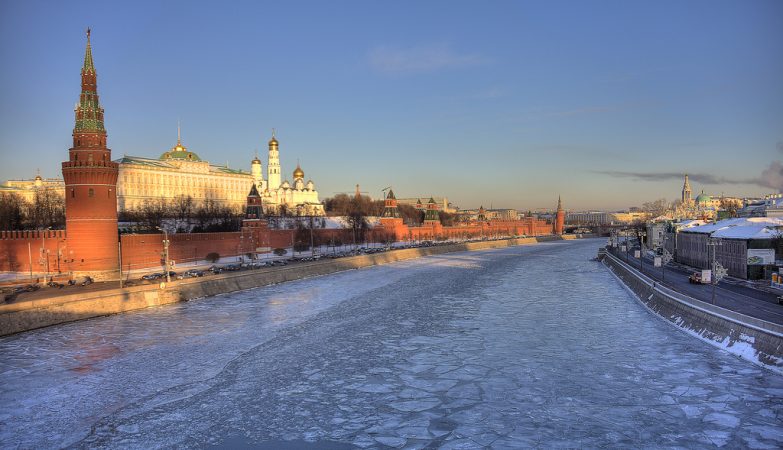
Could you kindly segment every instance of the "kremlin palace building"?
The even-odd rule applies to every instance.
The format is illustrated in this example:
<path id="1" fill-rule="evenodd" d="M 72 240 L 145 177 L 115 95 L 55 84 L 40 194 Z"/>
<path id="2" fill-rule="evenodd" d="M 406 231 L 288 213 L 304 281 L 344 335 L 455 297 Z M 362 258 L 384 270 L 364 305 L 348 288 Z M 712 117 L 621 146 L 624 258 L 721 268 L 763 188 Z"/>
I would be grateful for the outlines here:
<path id="1" fill-rule="evenodd" d="M 139 209 L 147 202 L 165 198 L 169 199 L 188 195 L 192 197 L 196 208 L 209 199 L 216 204 L 234 209 L 243 209 L 251 186 L 255 185 L 263 200 L 264 209 L 268 214 L 309 215 L 323 215 L 324 211 L 312 180 L 305 182 L 303 170 L 298 165 L 293 174 L 293 184 L 286 180 L 281 182 L 278 142 L 274 135 L 269 142 L 269 160 L 267 178 L 264 179 L 262 162 L 257 157 L 251 161 L 251 172 L 211 164 L 186 148 L 178 138 L 177 145 L 157 158 L 126 156 L 115 161 L 119 164 L 118 191 L 118 210 L 123 211 Z"/>

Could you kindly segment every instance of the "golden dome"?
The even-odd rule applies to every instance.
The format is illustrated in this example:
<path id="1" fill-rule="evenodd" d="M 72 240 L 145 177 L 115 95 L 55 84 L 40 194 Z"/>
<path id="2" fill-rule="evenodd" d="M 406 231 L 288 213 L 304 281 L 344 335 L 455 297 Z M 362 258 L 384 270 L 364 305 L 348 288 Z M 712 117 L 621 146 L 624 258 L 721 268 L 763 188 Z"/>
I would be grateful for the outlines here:
<path id="1" fill-rule="evenodd" d="M 293 174 L 294 179 L 303 179 L 305 174 L 298 164 Z"/>

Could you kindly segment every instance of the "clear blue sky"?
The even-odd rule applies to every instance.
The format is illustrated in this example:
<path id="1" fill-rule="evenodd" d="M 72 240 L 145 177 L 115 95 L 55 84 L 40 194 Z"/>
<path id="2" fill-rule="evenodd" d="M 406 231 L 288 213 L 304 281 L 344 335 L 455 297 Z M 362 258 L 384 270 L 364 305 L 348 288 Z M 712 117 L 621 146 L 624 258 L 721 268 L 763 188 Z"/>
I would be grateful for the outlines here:
<path id="1" fill-rule="evenodd" d="M 619 209 L 662 197 L 677 198 L 683 172 L 691 173 L 694 191 L 755 196 L 780 190 L 783 148 L 783 1 L 681 1 L 400 2 L 356 1 L 217 2 L 7 1 L 0 2 L 0 180 L 33 177 L 37 167 L 45 177 L 58 176 L 70 144 L 87 26 L 91 27 L 98 83 L 113 155 L 157 156 L 176 143 L 176 121 L 181 118 L 184 144 L 208 161 L 248 168 L 256 147 L 264 157 L 271 127 L 277 127 L 284 173 L 289 179 L 298 159 L 324 198 L 359 185 L 373 195 L 391 184 L 399 197 L 441 195 L 463 208 L 494 205 L 524 209 L 554 206 L 560 193 L 568 209 Z"/>

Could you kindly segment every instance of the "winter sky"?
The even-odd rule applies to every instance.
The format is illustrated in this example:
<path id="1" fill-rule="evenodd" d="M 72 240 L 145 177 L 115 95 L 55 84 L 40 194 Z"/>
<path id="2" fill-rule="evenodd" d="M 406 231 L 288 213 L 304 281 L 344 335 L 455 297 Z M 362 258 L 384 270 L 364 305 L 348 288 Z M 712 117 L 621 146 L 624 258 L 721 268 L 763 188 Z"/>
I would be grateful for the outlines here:
<path id="1" fill-rule="evenodd" d="M 70 143 L 87 27 L 91 27 L 98 82 L 112 154 L 157 157 L 176 143 L 176 120 L 182 121 L 183 143 L 206 160 L 247 170 L 257 148 L 265 162 L 266 142 L 276 127 L 284 173 L 289 179 L 298 159 L 322 198 L 353 189 L 356 183 L 376 198 L 384 187 L 393 186 L 398 196 L 446 196 L 462 208 L 485 206 L 527 208 L 554 207 L 559 193 L 568 209 L 619 209 L 662 197 L 678 198 L 684 172 L 690 173 L 694 192 L 746 196 L 780 191 L 783 179 L 783 1 L 460 1 L 216 2 L 171 1 L 97 2 L 0 1 L 0 159 L 0 180 L 34 177 L 37 167 L 45 177 L 58 177 Z"/>

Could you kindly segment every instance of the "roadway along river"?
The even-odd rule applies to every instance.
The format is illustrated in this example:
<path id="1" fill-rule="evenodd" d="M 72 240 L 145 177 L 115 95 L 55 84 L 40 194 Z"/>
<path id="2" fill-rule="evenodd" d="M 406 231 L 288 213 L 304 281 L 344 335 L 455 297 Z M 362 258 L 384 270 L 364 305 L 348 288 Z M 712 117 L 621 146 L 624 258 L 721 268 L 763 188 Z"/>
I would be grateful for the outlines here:
<path id="1" fill-rule="evenodd" d="M 692 338 L 647 312 L 599 263 L 589 261 L 603 240 L 590 240 L 445 255 L 347 272 L 134 313 L 82 321 L 0 339 L 0 446 L 7 448 L 93 447 L 152 448 L 160 447 L 269 448 L 312 448 L 375 447 L 514 448 L 535 446 L 610 447 L 713 446 L 776 448 L 783 446 L 783 378 Z"/>

